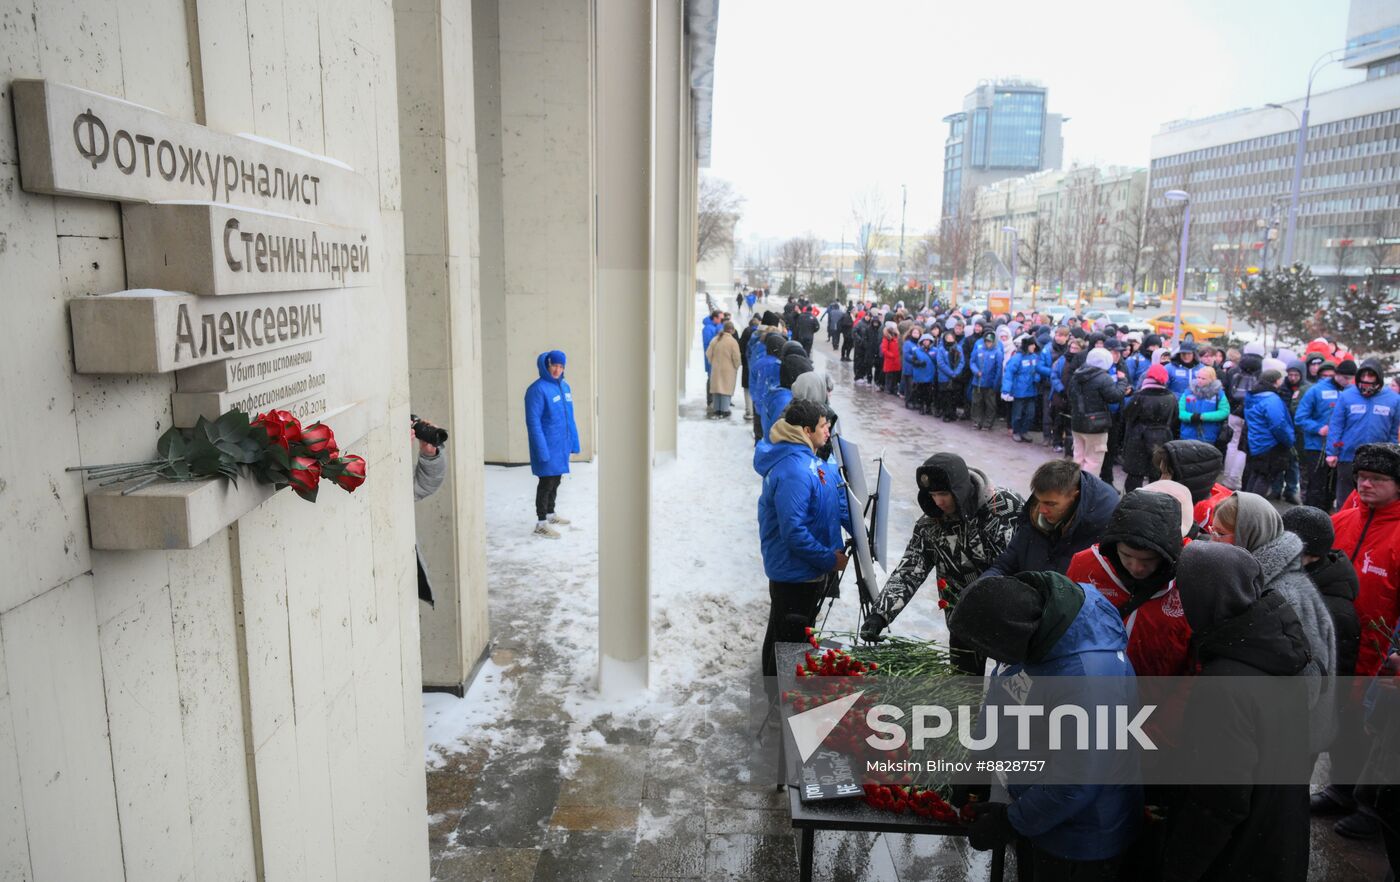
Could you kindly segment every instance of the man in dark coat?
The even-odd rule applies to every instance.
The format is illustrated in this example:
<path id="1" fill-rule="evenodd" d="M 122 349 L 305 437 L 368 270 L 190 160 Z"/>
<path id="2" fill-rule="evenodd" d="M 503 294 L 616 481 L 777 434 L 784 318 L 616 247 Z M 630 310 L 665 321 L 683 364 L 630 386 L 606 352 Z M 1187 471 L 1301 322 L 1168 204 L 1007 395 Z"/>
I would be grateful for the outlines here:
<path id="1" fill-rule="evenodd" d="M 837 333 L 840 344 L 840 361 L 847 362 L 851 361 L 851 355 L 853 346 L 854 324 L 850 309 L 842 311 L 837 327 Z"/>
<path id="2" fill-rule="evenodd" d="M 1229 781 L 1183 784 L 1180 799 L 1170 808 L 1171 828 L 1163 857 L 1163 882 L 1191 882 L 1195 880 L 1305 882 L 1308 867 L 1309 829 L 1307 778 L 1310 758 L 1297 721 L 1306 715 L 1306 698 L 1299 675 L 1309 660 L 1307 641 L 1296 613 L 1280 592 L 1260 593 L 1264 582 L 1260 566 L 1246 550 L 1225 543 L 1193 542 L 1183 550 L 1178 567 L 1178 587 L 1185 616 L 1196 638 L 1202 676 L 1296 678 L 1299 688 L 1294 702 L 1280 701 L 1285 689 L 1192 690 L 1183 727 L 1188 760 L 1201 758 L 1196 769 L 1229 770 Z M 1294 784 L 1254 784 L 1255 774 L 1274 780 L 1295 780 Z"/>
<path id="3" fill-rule="evenodd" d="M 816 316 L 808 309 L 803 309 L 798 312 L 793 321 L 792 327 L 793 331 L 793 338 L 802 345 L 806 353 L 810 357 L 815 336 L 820 329 L 820 323 Z"/>
<path id="4" fill-rule="evenodd" d="M 741 357 L 741 367 L 740 378 L 742 387 L 745 391 L 745 420 L 751 420 L 753 416 L 753 401 L 749 390 L 750 386 L 749 351 L 753 336 L 758 330 L 760 326 L 759 316 L 751 315 L 749 322 L 739 339 L 739 345 Z"/>
<path id="5" fill-rule="evenodd" d="M 863 639 L 873 641 L 908 604 L 932 572 L 937 574 L 939 605 L 950 616 L 963 589 L 977 579 L 998 554 L 1006 549 L 1016 528 L 1024 501 L 1016 492 L 995 487 L 980 469 L 969 468 L 961 456 L 953 453 L 937 453 L 916 470 L 918 490 L 916 498 L 924 515 L 917 520 L 902 560 L 891 574 L 861 629 Z M 954 663 L 967 672 L 981 676 L 985 669 L 985 657 L 965 659 L 954 644 Z"/>
<path id="6" fill-rule="evenodd" d="M 1186 439 L 1167 442 L 1153 453 L 1153 465 L 1163 480 L 1172 480 L 1185 486 L 1190 492 L 1194 507 L 1192 517 L 1198 528 L 1205 528 L 1211 521 L 1214 507 L 1234 492 L 1218 481 L 1225 463 L 1224 454 L 1214 445 L 1203 441 Z"/>
<path id="7" fill-rule="evenodd" d="M 1073 555 L 1096 543 L 1119 501 L 1119 495 L 1114 488 L 1069 460 L 1058 459 L 1045 462 L 1034 473 L 1031 483 L 1032 494 L 1023 509 L 1017 529 L 1005 551 L 999 555 L 984 576 L 1008 576 L 1027 571 L 1043 571 L 1066 572 Z"/>

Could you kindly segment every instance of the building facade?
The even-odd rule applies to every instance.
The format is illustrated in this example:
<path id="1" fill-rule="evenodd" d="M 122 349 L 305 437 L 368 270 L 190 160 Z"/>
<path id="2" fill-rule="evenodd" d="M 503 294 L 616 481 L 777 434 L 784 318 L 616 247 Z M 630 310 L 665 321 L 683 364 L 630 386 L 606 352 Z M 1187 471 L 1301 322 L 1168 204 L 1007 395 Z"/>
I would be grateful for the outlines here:
<path id="1" fill-rule="evenodd" d="M 484 460 L 527 461 L 517 407 L 542 350 L 565 349 L 586 456 L 600 450 L 599 479 L 610 491 L 599 513 L 599 690 L 647 684 L 649 462 L 676 453 L 677 399 L 693 329 L 696 178 L 706 159 L 717 3 L 643 0 L 345 0 L 339 4 L 22 0 L 3 17 L 0 138 L 0 265 L 14 294 L 0 338 L 0 396 L 24 424 L 0 446 L 6 516 L 0 527 L 0 879 L 261 882 L 420 880 L 430 877 L 421 689 L 461 690 L 491 637 L 485 559 Z M 367 461 L 367 481 L 351 495 L 322 483 L 315 504 L 249 478 L 102 486 L 72 468 L 151 459 L 159 436 L 200 409 L 288 409 L 331 426 L 342 449 Z M 442 489 L 415 504 L 413 412 L 450 431 Z M 415 543 L 430 574 L 437 605 L 419 602 Z"/>
<path id="2" fill-rule="evenodd" d="M 1310 265 L 1319 276 L 1359 277 L 1400 263 L 1400 111 L 1400 49 L 1400 8 L 1383 0 L 1352 0 L 1344 65 L 1367 72 L 1365 81 L 1294 100 L 1163 125 L 1151 141 L 1150 203 L 1160 210 L 1166 190 L 1186 190 L 1191 204 L 1188 270 L 1214 285 L 1243 265 L 1274 266 L 1284 258 L 1299 128 L 1305 105 L 1309 116 L 1299 191 L 1292 259 Z"/>
<path id="3" fill-rule="evenodd" d="M 963 110 L 943 118 L 950 128 L 945 143 L 943 180 L 942 217 L 951 219 L 963 208 L 965 197 L 970 198 L 978 188 L 997 181 L 1047 169 L 1059 169 L 1063 159 L 1062 116 L 1048 112 L 1048 89 L 1033 82 L 1007 79 L 981 82 L 965 97 Z"/>

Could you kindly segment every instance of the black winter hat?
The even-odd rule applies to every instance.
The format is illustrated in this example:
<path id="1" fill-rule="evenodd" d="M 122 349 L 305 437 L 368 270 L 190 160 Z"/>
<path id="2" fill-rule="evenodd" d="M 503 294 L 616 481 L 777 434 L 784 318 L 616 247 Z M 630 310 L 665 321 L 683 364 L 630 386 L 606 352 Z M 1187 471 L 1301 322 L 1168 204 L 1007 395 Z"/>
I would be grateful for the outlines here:
<path id="1" fill-rule="evenodd" d="M 783 349 L 787 342 L 787 338 L 778 333 L 769 333 L 764 338 L 763 343 L 767 354 L 776 357 L 781 357 Z"/>
<path id="2" fill-rule="evenodd" d="M 1181 343 L 1178 350 L 1180 352 L 1190 352 L 1194 353 L 1198 351 L 1197 343 L 1188 340 Z"/>
<path id="3" fill-rule="evenodd" d="M 781 321 L 781 317 L 776 313 L 770 310 L 763 313 L 762 322 L 765 326 L 776 327 Z"/>
<path id="4" fill-rule="evenodd" d="M 1012 663 L 1023 662 L 1045 612 L 1045 597 L 1032 586 L 1014 577 L 988 577 L 976 581 L 964 592 L 951 617 L 950 631 L 957 633 L 961 641 L 969 643 L 998 661 Z"/>
<path id="5" fill-rule="evenodd" d="M 945 452 L 932 455 L 915 471 L 918 488 L 916 497 L 921 509 L 929 516 L 940 519 L 945 517 L 930 495 L 934 492 L 951 492 L 954 496 L 961 516 L 970 516 L 978 509 L 974 486 L 965 460 L 957 454 Z"/>
<path id="6" fill-rule="evenodd" d="M 1351 359 L 1345 359 L 1337 365 L 1336 373 L 1345 376 L 1356 376 L 1358 369 L 1356 362 Z"/>
<path id="7" fill-rule="evenodd" d="M 1369 443 L 1357 447 L 1353 462 L 1353 472 L 1367 471 L 1385 475 L 1400 483 L 1400 444 L 1392 443 Z"/>
<path id="8" fill-rule="evenodd" d="M 1291 508 L 1282 515 L 1282 521 L 1285 529 L 1301 538 L 1304 544 L 1303 553 L 1317 557 L 1326 557 L 1332 546 L 1335 536 L 1330 516 L 1321 510 L 1311 506 L 1304 505 Z"/>
<path id="9" fill-rule="evenodd" d="M 1146 349 L 1148 348 L 1155 347 L 1160 348 L 1163 344 L 1162 338 L 1157 334 L 1153 333 L 1145 336 L 1142 343 L 1142 348 Z"/>

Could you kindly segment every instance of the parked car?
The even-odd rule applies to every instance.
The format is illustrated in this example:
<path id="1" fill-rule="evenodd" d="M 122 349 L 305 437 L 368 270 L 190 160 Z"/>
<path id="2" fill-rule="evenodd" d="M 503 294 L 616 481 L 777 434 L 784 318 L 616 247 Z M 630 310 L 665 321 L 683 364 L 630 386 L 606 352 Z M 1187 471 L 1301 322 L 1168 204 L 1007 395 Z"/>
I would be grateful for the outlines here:
<path id="1" fill-rule="evenodd" d="M 1085 318 L 1091 321 L 1096 321 L 1101 317 L 1105 322 L 1120 327 L 1125 327 L 1130 331 L 1137 331 L 1150 334 L 1152 326 L 1146 321 L 1137 318 L 1127 311 L 1119 310 L 1092 310 L 1085 313 Z"/>
<path id="2" fill-rule="evenodd" d="M 1137 292 L 1131 295 L 1132 306 L 1136 308 L 1160 308 L 1162 304 L 1160 295 L 1147 292 Z M 1129 291 L 1116 295 L 1115 304 L 1119 309 L 1129 309 L 1130 297 Z"/>
<path id="3" fill-rule="evenodd" d="M 1206 301 L 1210 299 L 1209 295 L 1207 292 L 1200 290 L 1187 290 L 1183 296 L 1183 300 L 1196 301 Z"/>
<path id="4" fill-rule="evenodd" d="M 1191 334 L 1196 341 L 1201 342 L 1224 335 L 1227 331 L 1224 325 L 1207 322 L 1199 313 L 1181 313 L 1182 335 Z M 1163 313 L 1150 320 L 1153 332 L 1160 334 L 1167 334 L 1172 331 L 1174 324 L 1174 313 Z"/>

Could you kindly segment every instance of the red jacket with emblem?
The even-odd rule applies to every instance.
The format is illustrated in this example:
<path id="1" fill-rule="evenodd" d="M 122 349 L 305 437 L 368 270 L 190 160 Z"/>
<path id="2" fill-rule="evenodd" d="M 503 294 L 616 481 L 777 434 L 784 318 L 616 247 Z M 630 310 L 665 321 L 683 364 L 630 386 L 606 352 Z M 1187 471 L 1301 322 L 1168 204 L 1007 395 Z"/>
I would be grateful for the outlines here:
<path id="1" fill-rule="evenodd" d="M 1391 634 L 1400 616 L 1400 500 L 1377 510 L 1357 500 L 1354 506 L 1344 508 L 1332 517 L 1335 534 L 1333 547 L 1349 557 L 1358 575 L 1359 589 L 1355 604 L 1360 626 L 1360 642 L 1355 673 L 1360 676 L 1371 676 L 1378 672 L 1386 656 Z"/>
<path id="2" fill-rule="evenodd" d="M 1194 673 L 1195 667 L 1190 655 L 1191 630 L 1186 621 L 1174 578 L 1130 612 L 1124 620 L 1128 636 L 1127 653 L 1137 676 L 1174 676 Z M 1115 569 L 1107 560 L 1099 545 L 1075 554 L 1066 575 L 1074 581 L 1094 585 L 1120 612 L 1132 599 L 1132 595 Z"/>

